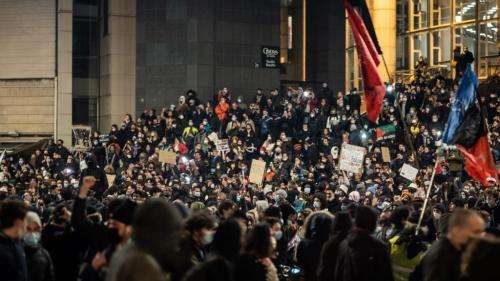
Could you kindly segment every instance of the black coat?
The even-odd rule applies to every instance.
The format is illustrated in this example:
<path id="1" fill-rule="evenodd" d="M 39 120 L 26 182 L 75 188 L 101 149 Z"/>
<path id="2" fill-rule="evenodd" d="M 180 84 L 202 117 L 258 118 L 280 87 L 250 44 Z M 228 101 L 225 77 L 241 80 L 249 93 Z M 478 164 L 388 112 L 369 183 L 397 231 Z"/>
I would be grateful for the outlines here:
<path id="1" fill-rule="evenodd" d="M 266 279 L 267 270 L 265 266 L 259 262 L 256 258 L 248 254 L 241 254 L 236 260 L 233 269 L 233 280 L 244 281 L 265 281 Z"/>
<path id="2" fill-rule="evenodd" d="M 322 251 L 321 256 L 317 270 L 317 281 L 334 281 L 335 265 L 336 267 L 337 257 L 339 252 L 339 248 L 340 244 L 345 238 L 347 236 L 346 233 L 339 233 L 333 235 L 324 245 Z"/>
<path id="3" fill-rule="evenodd" d="M 424 281 L 454 281 L 459 280 L 461 259 L 461 252 L 455 248 L 447 238 L 445 238 L 435 242 L 428 251 L 421 262 Z"/>
<path id="4" fill-rule="evenodd" d="M 13 240 L 0 232 L 0 279 L 3 281 L 28 281 L 28 276 L 24 250 L 21 244 Z"/>
<path id="5" fill-rule="evenodd" d="M 78 272 L 79 254 L 81 251 L 80 241 L 78 240 L 76 235 L 69 225 L 65 227 L 53 224 L 50 224 L 44 228 L 42 232 L 42 245 L 49 253 L 53 261 L 55 272 L 56 281 L 72 281 L 76 280 Z"/>
<path id="6" fill-rule="evenodd" d="M 371 236 L 368 232 L 361 230 L 355 230 L 349 234 L 345 240 L 340 243 L 336 266 L 335 267 L 334 280 L 339 281 L 394 281 L 388 246 L 381 241 Z"/>
<path id="7" fill-rule="evenodd" d="M 306 280 L 311 281 L 316 280 L 316 273 L 320 260 L 319 258 L 321 254 L 322 248 L 324 244 L 323 241 L 315 240 L 304 238 L 299 244 L 297 248 L 297 262 L 299 266 L 303 269 L 305 276 Z"/>
<path id="8" fill-rule="evenodd" d="M 39 246 L 35 247 L 25 246 L 24 249 L 25 249 L 27 266 L 29 279 L 31 281 L 55 281 L 54 269 L 53 265 L 52 260 L 48 252 L 43 247 Z"/>

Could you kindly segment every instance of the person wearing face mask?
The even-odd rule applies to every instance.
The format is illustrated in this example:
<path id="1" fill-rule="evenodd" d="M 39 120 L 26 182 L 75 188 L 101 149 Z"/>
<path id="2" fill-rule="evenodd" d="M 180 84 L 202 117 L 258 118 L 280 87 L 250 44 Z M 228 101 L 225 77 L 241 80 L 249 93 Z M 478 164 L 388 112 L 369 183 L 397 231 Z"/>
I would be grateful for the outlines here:
<path id="1" fill-rule="evenodd" d="M 25 281 L 29 280 L 26 261 L 24 257 L 25 253 L 21 243 L 20 243 L 26 232 L 26 219 L 28 208 L 25 202 L 9 200 L 0 202 L 0 272 L 1 280 L 12 281 Z"/>
<path id="2" fill-rule="evenodd" d="M 27 232 L 23 237 L 24 251 L 25 249 L 29 281 L 51 281 L 55 279 L 52 260 L 48 252 L 40 245 L 42 225 L 40 218 L 35 212 L 29 211 L 26 216 Z"/>
<path id="3" fill-rule="evenodd" d="M 207 252 L 207 246 L 211 244 L 213 239 L 215 224 L 215 218 L 207 211 L 201 211 L 192 214 L 187 220 L 185 224 L 183 237 L 182 236 L 177 255 L 179 261 L 179 265 L 174 279 L 179 280 L 192 268 L 202 263 L 206 260 Z"/>

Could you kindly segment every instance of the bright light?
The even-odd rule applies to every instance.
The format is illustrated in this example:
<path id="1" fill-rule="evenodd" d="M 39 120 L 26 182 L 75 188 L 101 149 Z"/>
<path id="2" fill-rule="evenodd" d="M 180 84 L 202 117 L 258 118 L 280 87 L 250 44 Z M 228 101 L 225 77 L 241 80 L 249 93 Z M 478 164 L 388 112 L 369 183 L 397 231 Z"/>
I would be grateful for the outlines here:
<path id="1" fill-rule="evenodd" d="M 185 164 L 186 164 L 190 161 L 189 160 L 187 157 L 183 156 L 181 158 L 181 162 Z"/>
<path id="2" fill-rule="evenodd" d="M 387 93 L 392 93 L 394 89 L 393 85 L 389 84 L 390 85 L 387 85 L 386 89 Z"/>
<path id="3" fill-rule="evenodd" d="M 307 89 L 306 91 L 303 92 L 304 97 L 308 97 L 310 93 Z"/>
<path id="4" fill-rule="evenodd" d="M 361 138 L 364 140 L 368 139 L 366 138 L 368 137 L 366 132 L 362 132 L 361 134 Z"/>

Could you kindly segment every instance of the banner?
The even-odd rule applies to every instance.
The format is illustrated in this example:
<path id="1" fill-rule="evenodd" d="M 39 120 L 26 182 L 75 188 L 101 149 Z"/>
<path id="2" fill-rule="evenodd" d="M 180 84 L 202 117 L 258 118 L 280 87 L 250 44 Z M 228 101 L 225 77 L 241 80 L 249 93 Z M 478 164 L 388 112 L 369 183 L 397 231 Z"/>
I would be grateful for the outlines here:
<path id="1" fill-rule="evenodd" d="M 219 140 L 217 133 L 213 132 L 211 133 L 207 136 L 210 141 L 215 143 L 218 139 Z"/>
<path id="2" fill-rule="evenodd" d="M 253 159 L 251 165 L 251 167 L 249 177 L 249 182 L 254 184 L 261 185 L 262 183 L 263 178 L 266 166 L 266 162 L 261 160 Z"/>
<path id="3" fill-rule="evenodd" d="M 166 151 L 160 150 L 158 151 L 159 157 L 159 161 L 163 163 L 170 164 L 176 164 L 176 153 L 171 151 Z"/>
<path id="4" fill-rule="evenodd" d="M 261 49 L 261 67 L 264 68 L 277 68 L 279 64 L 280 54 L 280 48 L 278 47 L 266 46 L 262 46 Z"/>
<path id="5" fill-rule="evenodd" d="M 401 176 L 411 181 L 414 181 L 418 173 L 418 169 L 417 169 L 410 165 L 405 163 L 402 167 L 400 173 Z"/>
<path id="6" fill-rule="evenodd" d="M 347 144 L 343 144 L 340 155 L 339 168 L 344 171 L 348 172 L 357 173 L 363 173 L 363 165 L 364 157 L 366 153 L 366 148 L 358 146 Z"/>

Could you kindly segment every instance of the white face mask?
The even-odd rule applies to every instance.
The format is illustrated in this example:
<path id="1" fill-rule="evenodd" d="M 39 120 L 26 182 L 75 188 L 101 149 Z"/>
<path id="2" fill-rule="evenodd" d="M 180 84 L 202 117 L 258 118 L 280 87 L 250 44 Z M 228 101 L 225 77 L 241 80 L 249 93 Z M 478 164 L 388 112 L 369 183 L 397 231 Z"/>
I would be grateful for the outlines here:
<path id="1" fill-rule="evenodd" d="M 317 201 L 316 200 L 313 204 L 313 207 L 316 209 L 320 209 L 321 207 L 321 203 Z"/>
<path id="2" fill-rule="evenodd" d="M 310 192 L 310 188 L 309 187 L 305 187 L 307 188 L 304 188 L 304 192 L 307 194 L 311 193 Z"/>
<path id="3" fill-rule="evenodd" d="M 276 231 L 274 234 L 274 238 L 277 240 L 279 240 L 283 237 L 283 233 L 280 229 L 280 231 Z"/>

